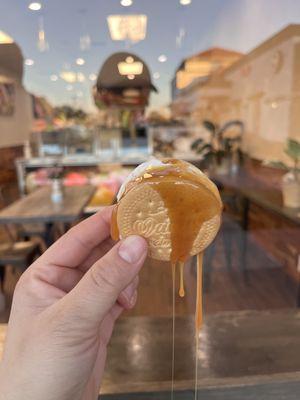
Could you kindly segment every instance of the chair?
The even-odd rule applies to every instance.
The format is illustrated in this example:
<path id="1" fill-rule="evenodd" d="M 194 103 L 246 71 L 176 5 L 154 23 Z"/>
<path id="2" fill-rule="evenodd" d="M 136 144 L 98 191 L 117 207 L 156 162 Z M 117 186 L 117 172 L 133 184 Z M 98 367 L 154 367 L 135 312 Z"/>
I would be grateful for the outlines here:
<path id="1" fill-rule="evenodd" d="M 33 262 L 35 258 L 41 255 L 41 251 L 40 246 L 37 242 L 31 241 L 16 241 L 14 237 L 12 232 L 9 227 L 5 225 L 4 229 L 8 238 L 8 241 L 0 245 L 0 283 L 2 291 L 3 293 L 4 289 L 4 285 L 6 272 L 6 267 L 9 265 L 19 269 L 24 272 L 27 267 Z"/>

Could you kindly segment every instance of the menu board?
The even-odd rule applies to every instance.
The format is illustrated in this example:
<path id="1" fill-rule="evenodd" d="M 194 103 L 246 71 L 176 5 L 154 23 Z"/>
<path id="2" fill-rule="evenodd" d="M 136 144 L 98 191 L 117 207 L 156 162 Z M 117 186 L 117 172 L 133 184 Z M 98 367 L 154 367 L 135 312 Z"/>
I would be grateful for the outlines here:
<path id="1" fill-rule="evenodd" d="M 0 83 L 0 116 L 11 116 L 14 114 L 15 108 L 15 87 L 13 83 Z"/>

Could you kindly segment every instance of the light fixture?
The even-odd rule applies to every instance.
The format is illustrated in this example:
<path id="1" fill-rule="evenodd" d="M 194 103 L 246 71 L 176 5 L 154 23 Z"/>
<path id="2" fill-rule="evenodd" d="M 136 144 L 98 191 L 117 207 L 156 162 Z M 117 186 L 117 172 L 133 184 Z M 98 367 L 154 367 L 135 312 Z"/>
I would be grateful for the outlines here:
<path id="1" fill-rule="evenodd" d="M 111 37 L 113 40 L 117 41 L 128 40 L 132 42 L 138 42 L 145 39 L 146 35 L 147 25 L 147 15 L 111 15 L 107 17 L 107 20 Z"/>
<path id="2" fill-rule="evenodd" d="M 159 79 L 160 77 L 160 73 L 159 72 L 155 72 L 154 74 L 153 72 L 153 78 L 155 79 Z"/>
<path id="3" fill-rule="evenodd" d="M 134 80 L 135 79 L 135 75 L 131 74 L 130 74 L 126 77 L 130 80 Z"/>
<path id="4" fill-rule="evenodd" d="M 28 6 L 28 8 L 32 11 L 37 11 L 41 10 L 42 6 L 41 3 L 37 2 L 31 2 Z"/>
<path id="5" fill-rule="evenodd" d="M 58 76 L 54 74 L 50 76 L 50 80 L 54 82 L 56 82 L 58 80 Z"/>
<path id="6" fill-rule="evenodd" d="M 26 59 L 25 61 L 25 65 L 29 66 L 33 66 L 34 64 L 34 60 L 30 59 Z"/>
<path id="7" fill-rule="evenodd" d="M 65 81 L 68 83 L 75 83 L 77 80 L 77 74 L 75 72 L 71 71 L 64 71 L 60 73 L 60 77 Z"/>
<path id="8" fill-rule="evenodd" d="M 96 81 L 97 79 L 97 75 L 92 73 L 92 74 L 89 75 L 89 80 L 92 81 Z"/>
<path id="9" fill-rule="evenodd" d="M 44 52 L 48 50 L 49 50 L 49 44 L 46 40 L 44 26 L 44 21 L 43 17 L 40 17 L 39 20 L 39 28 L 38 37 L 38 41 L 37 45 L 40 52 Z"/>
<path id="10" fill-rule="evenodd" d="M 180 0 L 180 4 L 185 6 L 186 5 L 190 5 L 192 1 L 193 0 Z"/>
<path id="11" fill-rule="evenodd" d="M 77 58 L 76 60 L 76 64 L 80 66 L 83 66 L 85 64 L 85 60 L 82 58 Z"/>
<path id="12" fill-rule="evenodd" d="M 167 56 L 164 54 L 162 54 L 158 57 L 158 61 L 162 63 L 166 62 L 167 60 Z"/>
<path id="13" fill-rule="evenodd" d="M 77 73 L 77 81 L 81 83 L 85 81 L 86 79 L 84 74 L 82 73 Z"/>
<path id="14" fill-rule="evenodd" d="M 134 59 L 131 57 L 127 57 L 125 61 L 126 62 L 119 62 L 118 65 L 118 70 L 121 76 L 122 75 L 141 75 L 143 72 L 143 63 L 139 61 L 134 62 Z"/>
<path id="15" fill-rule="evenodd" d="M 131 6 L 133 3 L 133 1 L 131 0 L 121 0 L 120 3 L 122 6 L 127 7 Z"/>
<path id="16" fill-rule="evenodd" d="M 66 88 L 67 91 L 72 91 L 73 90 L 73 86 L 71 85 L 67 85 Z"/>
<path id="17" fill-rule="evenodd" d="M 0 44 L 10 44 L 14 43 L 14 42 L 13 38 L 9 36 L 9 35 L 2 31 L 0 31 Z"/>
<path id="18" fill-rule="evenodd" d="M 275 101 L 271 103 L 271 108 L 274 109 L 278 108 L 278 103 Z"/>

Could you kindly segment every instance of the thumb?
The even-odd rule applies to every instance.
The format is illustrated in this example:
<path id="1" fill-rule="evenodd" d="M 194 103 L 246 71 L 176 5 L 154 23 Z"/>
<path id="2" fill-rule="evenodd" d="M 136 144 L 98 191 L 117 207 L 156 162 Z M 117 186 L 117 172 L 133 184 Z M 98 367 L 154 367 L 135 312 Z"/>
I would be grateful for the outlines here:
<path id="1" fill-rule="evenodd" d="M 142 238 L 138 236 L 131 236 L 118 243 L 103 257 L 96 262 L 89 270 L 73 290 L 64 298 L 68 305 L 67 308 L 71 316 L 83 321 L 86 327 L 87 324 L 96 329 L 109 311 L 115 303 L 121 292 L 132 282 L 139 272 L 144 262 L 147 255 L 147 242 Z"/>

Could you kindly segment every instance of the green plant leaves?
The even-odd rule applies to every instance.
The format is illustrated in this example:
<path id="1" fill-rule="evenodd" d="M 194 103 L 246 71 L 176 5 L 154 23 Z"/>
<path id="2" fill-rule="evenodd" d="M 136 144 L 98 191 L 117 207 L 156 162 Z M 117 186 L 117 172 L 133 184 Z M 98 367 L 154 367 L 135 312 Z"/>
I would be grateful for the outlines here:
<path id="1" fill-rule="evenodd" d="M 287 144 L 287 146 L 285 150 L 285 153 L 295 161 L 300 161 L 300 142 L 297 141 L 293 139 L 288 139 Z"/>

